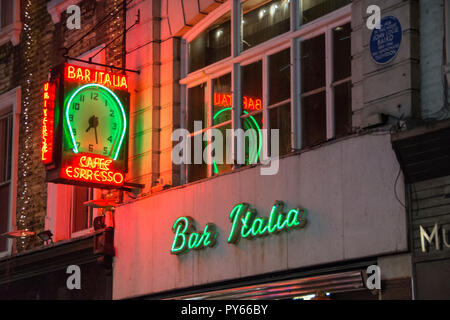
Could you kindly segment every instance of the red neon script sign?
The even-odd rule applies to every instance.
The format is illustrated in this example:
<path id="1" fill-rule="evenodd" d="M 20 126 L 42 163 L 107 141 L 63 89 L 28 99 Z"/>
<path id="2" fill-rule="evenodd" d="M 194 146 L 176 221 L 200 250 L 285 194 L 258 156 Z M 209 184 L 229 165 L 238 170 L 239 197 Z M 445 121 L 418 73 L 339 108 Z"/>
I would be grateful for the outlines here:
<path id="1" fill-rule="evenodd" d="M 65 67 L 65 79 L 69 81 L 74 81 L 82 83 L 94 83 L 102 85 L 110 88 L 124 90 L 128 89 L 127 80 L 125 75 L 111 73 L 97 70 L 89 68 L 66 64 Z"/>
<path id="2" fill-rule="evenodd" d="M 54 83 L 44 83 L 43 105 L 43 116 L 41 134 L 41 160 L 44 164 L 48 164 L 52 162 L 53 150 L 53 139 L 54 117 L 54 104 L 55 88 Z"/>
<path id="3" fill-rule="evenodd" d="M 60 170 L 63 178 L 85 182 L 86 182 L 118 186 L 122 186 L 124 182 L 124 176 L 122 172 L 118 171 L 113 168 L 113 160 L 108 158 L 96 155 L 97 156 L 92 156 L 84 154 L 80 154 L 79 156 L 75 157 L 71 163 Z"/>
<path id="4" fill-rule="evenodd" d="M 244 96 L 243 99 L 243 109 L 249 111 L 255 111 L 262 110 L 262 100 L 258 98 L 254 98 L 246 96 Z M 232 96 L 231 94 L 221 93 L 214 93 L 214 105 L 217 106 L 228 107 L 232 107 Z"/>

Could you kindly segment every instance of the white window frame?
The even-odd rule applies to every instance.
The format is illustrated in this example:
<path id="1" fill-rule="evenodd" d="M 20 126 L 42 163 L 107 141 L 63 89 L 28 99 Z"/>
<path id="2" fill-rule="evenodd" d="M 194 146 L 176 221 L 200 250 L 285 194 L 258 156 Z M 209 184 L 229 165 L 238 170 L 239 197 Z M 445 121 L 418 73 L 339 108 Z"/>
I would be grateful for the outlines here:
<path id="1" fill-rule="evenodd" d="M 351 3 L 304 25 L 300 25 L 300 18 L 299 14 L 300 0 L 290 0 L 291 5 L 290 16 L 291 26 L 290 31 L 275 37 L 244 51 L 240 53 L 240 45 L 234 45 L 240 42 L 240 32 L 234 33 L 233 30 L 239 27 L 241 23 L 240 19 L 241 5 L 246 0 L 231 0 L 221 5 L 202 20 L 184 35 L 181 42 L 181 78 L 179 82 L 181 86 L 181 123 L 184 128 L 187 112 L 187 89 L 203 83 L 211 84 L 213 79 L 227 73 L 232 73 L 233 111 L 232 117 L 233 128 L 237 129 L 240 125 L 239 117 L 233 115 L 241 114 L 240 91 L 240 71 L 243 66 L 259 60 L 263 60 L 263 95 L 267 98 L 268 65 L 267 61 L 268 56 L 281 51 L 287 48 L 291 48 L 291 95 L 290 99 L 291 107 L 291 145 L 294 150 L 302 149 L 302 121 L 300 79 L 300 42 L 325 33 L 326 87 L 326 132 L 327 140 L 335 137 L 334 118 L 334 108 L 333 87 L 332 30 L 351 21 Z M 231 18 L 232 32 L 231 55 L 226 58 L 188 74 L 188 44 L 213 23 L 230 11 L 232 12 Z M 187 183 L 187 165 L 181 165 L 181 177 L 182 183 Z M 266 120 L 268 113 L 267 99 L 263 99 L 263 110 Z M 207 107 L 210 111 L 210 103 L 209 98 Z M 236 147 L 233 145 L 233 153 Z"/>
<path id="2" fill-rule="evenodd" d="M 10 41 L 15 47 L 20 41 L 20 35 L 22 28 L 22 24 L 20 20 L 20 0 L 10 0 L 13 1 L 13 21 L 10 25 L 0 28 L 0 46 Z"/>
<path id="3" fill-rule="evenodd" d="M 9 224 L 8 231 L 12 231 L 16 229 L 16 215 L 17 191 L 18 179 L 17 175 L 18 169 L 19 130 L 21 107 L 21 88 L 20 86 L 0 95 L 0 111 L 10 108 L 12 109 L 13 119 L 12 137 L 11 173 L 9 202 L 8 215 Z M 13 251 L 13 239 L 7 239 L 7 250 L 0 253 L 0 257 L 11 255 Z"/>

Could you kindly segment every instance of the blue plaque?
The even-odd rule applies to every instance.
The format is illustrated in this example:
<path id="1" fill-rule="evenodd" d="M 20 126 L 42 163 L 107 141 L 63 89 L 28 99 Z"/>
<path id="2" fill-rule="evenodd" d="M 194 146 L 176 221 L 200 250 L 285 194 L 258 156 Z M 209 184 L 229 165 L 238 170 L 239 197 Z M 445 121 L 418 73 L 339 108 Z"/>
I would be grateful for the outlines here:
<path id="1" fill-rule="evenodd" d="M 376 63 L 381 64 L 385 64 L 391 61 L 396 55 L 399 49 L 401 43 L 402 37 L 402 29 L 399 21 L 396 17 L 390 16 L 383 17 L 380 22 L 381 29 L 373 29 L 370 40 L 370 50 L 372 58 Z"/>

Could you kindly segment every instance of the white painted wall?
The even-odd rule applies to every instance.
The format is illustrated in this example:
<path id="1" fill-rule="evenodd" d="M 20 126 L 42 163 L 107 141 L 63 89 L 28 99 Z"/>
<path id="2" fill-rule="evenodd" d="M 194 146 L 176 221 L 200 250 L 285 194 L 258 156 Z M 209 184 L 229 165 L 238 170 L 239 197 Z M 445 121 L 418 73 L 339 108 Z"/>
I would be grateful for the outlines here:
<path id="1" fill-rule="evenodd" d="M 260 168 L 255 167 L 160 193 L 133 203 L 117 208 L 115 237 L 116 255 L 114 266 L 113 297 L 117 299 L 271 272 L 363 257 L 405 251 L 407 247 L 406 224 L 406 211 L 394 197 L 394 183 L 399 167 L 391 146 L 389 135 L 367 135 L 353 137 L 281 160 L 279 174 L 272 176 L 260 176 Z M 231 208 L 241 202 L 248 202 L 262 216 L 266 216 L 275 200 L 283 200 L 288 208 L 300 206 L 307 209 L 308 224 L 306 228 L 250 241 L 242 239 L 238 245 L 227 244 L 226 240 L 231 226 L 228 216 Z M 188 215 L 194 218 L 198 229 L 202 229 L 206 223 L 211 222 L 217 224 L 219 235 L 215 247 L 176 256 L 169 253 L 173 238 L 171 228 L 177 217 Z M 396 192 L 404 203 L 403 180 L 400 176 Z"/>

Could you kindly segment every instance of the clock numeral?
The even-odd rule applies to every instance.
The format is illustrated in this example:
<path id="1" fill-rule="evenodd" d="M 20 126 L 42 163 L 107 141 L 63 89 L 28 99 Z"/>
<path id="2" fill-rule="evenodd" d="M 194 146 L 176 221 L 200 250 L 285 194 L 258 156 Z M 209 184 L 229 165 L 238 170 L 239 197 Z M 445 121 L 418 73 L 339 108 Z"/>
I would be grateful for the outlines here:
<path id="1" fill-rule="evenodd" d="M 76 142 L 77 148 L 81 147 L 80 146 L 80 142 Z"/>
<path id="2" fill-rule="evenodd" d="M 73 106 L 74 111 L 75 110 L 79 110 L 80 108 L 80 103 L 74 103 Z"/>
<path id="3" fill-rule="evenodd" d="M 69 121 L 71 121 L 72 123 L 73 119 L 73 114 L 70 114 L 69 117 Z"/>
<path id="4" fill-rule="evenodd" d="M 93 152 L 94 148 L 95 147 L 91 144 L 89 144 L 89 152 Z"/>
<path id="5" fill-rule="evenodd" d="M 112 130 L 116 130 L 117 128 L 117 123 L 113 123 L 112 126 Z"/>
<path id="6" fill-rule="evenodd" d="M 98 93 L 94 92 L 91 92 L 91 100 L 96 100 L 97 102 L 98 98 Z"/>
<path id="7" fill-rule="evenodd" d="M 85 100 L 85 96 L 84 95 L 80 95 L 80 99 L 79 100 L 80 102 L 84 102 Z"/>
<path id="8" fill-rule="evenodd" d="M 106 139 L 110 142 L 112 142 L 112 136 L 110 136 Z"/>
<path id="9" fill-rule="evenodd" d="M 110 117 L 114 117 L 114 110 L 111 110 L 110 108 Z"/>
<path id="10" fill-rule="evenodd" d="M 108 101 L 106 100 L 104 102 L 106 107 L 107 105 L 108 107 Z"/>
<path id="11" fill-rule="evenodd" d="M 106 155 L 108 154 L 108 150 L 107 147 L 104 147 L 103 150 L 103 154 Z"/>
<path id="12" fill-rule="evenodd" d="M 75 127 L 73 130 L 73 134 L 75 137 L 77 133 Z"/>

